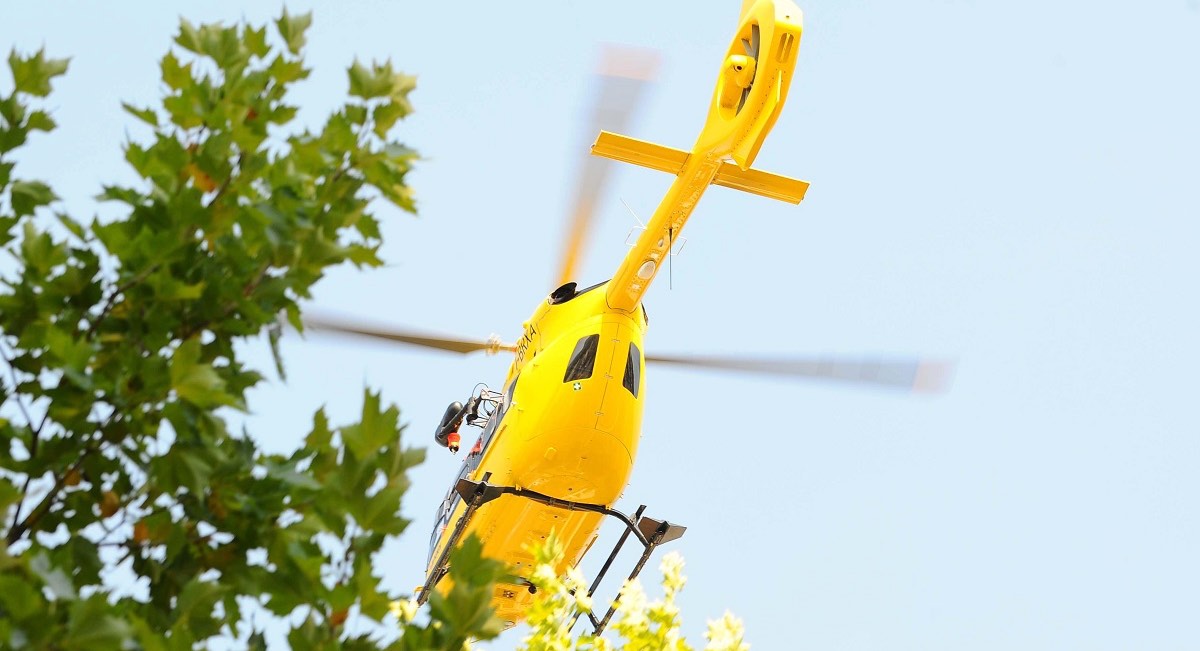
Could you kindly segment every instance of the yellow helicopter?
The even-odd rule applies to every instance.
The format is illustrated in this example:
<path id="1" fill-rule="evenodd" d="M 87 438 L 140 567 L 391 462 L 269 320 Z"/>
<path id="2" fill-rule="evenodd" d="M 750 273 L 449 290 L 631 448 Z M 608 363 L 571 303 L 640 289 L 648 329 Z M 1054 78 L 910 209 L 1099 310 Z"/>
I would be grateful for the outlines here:
<path id="1" fill-rule="evenodd" d="M 572 281 L 602 171 L 587 170 L 565 254 L 558 288 L 537 306 L 516 344 L 450 338 L 398 330 L 383 330 L 327 318 L 306 319 L 307 328 L 363 336 L 463 353 L 508 351 L 514 355 L 501 391 L 480 388 L 464 403 L 452 402 L 434 433 L 436 442 L 456 453 L 461 448 L 463 425 L 481 428 L 438 512 L 431 539 L 425 582 L 417 598 L 423 602 L 447 575 L 450 550 L 468 533 L 481 537 L 486 555 L 506 562 L 513 574 L 495 588 L 493 603 L 498 616 L 511 625 L 521 620 L 537 589 L 529 581 L 533 560 L 529 547 L 555 531 L 565 550 L 560 571 L 576 565 L 590 549 L 606 516 L 619 520 L 626 528 L 590 588 L 592 594 L 630 536 L 644 549 L 630 576 L 635 578 L 657 546 L 682 536 L 685 527 L 644 516 L 642 506 L 631 517 L 612 508 L 627 485 L 637 453 L 646 391 L 643 379 L 647 362 L 823 378 L 925 390 L 937 389 L 943 367 L 922 362 L 843 362 L 823 360 L 767 360 L 642 354 L 647 320 L 642 298 L 670 255 L 694 207 L 710 185 L 715 184 L 798 204 L 808 188 L 808 183 L 750 168 L 784 105 L 796 63 L 802 32 L 802 14 L 791 0 L 744 0 L 736 33 L 723 60 L 706 121 L 690 153 L 602 130 L 592 147 L 592 154 L 674 174 L 674 182 L 610 280 L 582 290 Z M 589 615 L 596 634 L 602 631 L 615 609 L 615 601 L 604 616 Z M 636 70 L 613 83 L 630 85 L 641 75 Z"/>

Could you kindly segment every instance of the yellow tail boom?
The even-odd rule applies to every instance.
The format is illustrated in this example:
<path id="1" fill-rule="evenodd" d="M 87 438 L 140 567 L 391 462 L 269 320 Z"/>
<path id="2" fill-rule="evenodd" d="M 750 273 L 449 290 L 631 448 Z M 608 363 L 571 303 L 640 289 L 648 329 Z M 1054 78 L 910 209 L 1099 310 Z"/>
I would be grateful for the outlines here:
<path id="1" fill-rule="evenodd" d="M 690 152 L 679 150 L 603 131 L 591 150 L 594 154 L 640 165 L 677 175 L 635 245 L 629 251 L 606 288 L 606 302 L 611 311 L 628 314 L 635 312 L 703 193 L 712 183 L 798 204 L 807 190 L 808 183 L 750 168 L 785 103 L 796 63 L 802 31 L 802 14 L 791 0 L 744 0 L 738 28 L 721 67 L 706 122 Z"/>

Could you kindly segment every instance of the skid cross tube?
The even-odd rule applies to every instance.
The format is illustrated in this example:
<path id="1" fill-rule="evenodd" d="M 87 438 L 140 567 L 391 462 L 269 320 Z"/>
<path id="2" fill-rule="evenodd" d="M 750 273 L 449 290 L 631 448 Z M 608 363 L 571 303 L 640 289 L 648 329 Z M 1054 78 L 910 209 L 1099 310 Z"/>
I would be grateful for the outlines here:
<path id="1" fill-rule="evenodd" d="M 594 596 L 596 590 L 627 540 L 632 529 L 627 527 L 622 533 L 616 544 L 590 586 L 586 595 L 590 598 Z M 603 628 L 592 612 L 588 612 L 587 615 L 598 635 Z M 646 505 L 640 505 L 632 519 L 634 523 L 639 522 L 646 508 Z M 573 629 L 579 618 L 580 612 L 573 617 L 570 629 Z"/>
<path id="2" fill-rule="evenodd" d="M 660 522 L 650 518 L 638 518 L 637 529 L 634 533 L 639 534 L 639 541 L 644 540 L 644 550 L 633 570 L 627 578 L 627 582 L 635 579 L 641 572 L 656 547 L 661 544 L 676 539 L 681 536 L 686 528 L 664 521 Z M 593 613 L 588 613 L 589 620 L 593 623 L 595 635 L 600 635 L 615 612 L 620 599 L 620 592 L 614 598 L 604 617 L 598 623 Z"/>
<path id="3" fill-rule="evenodd" d="M 601 505 L 568 501 L 530 490 L 511 486 L 497 486 L 486 483 L 490 477 L 489 472 L 478 482 L 463 478 L 456 483 L 455 492 L 468 506 L 458 520 L 430 575 L 417 598 L 419 604 L 424 604 L 433 588 L 448 572 L 448 560 L 451 550 L 455 548 L 475 511 L 487 503 L 505 495 L 511 495 L 563 510 L 592 512 L 618 519 L 625 527 L 619 540 L 589 588 L 588 597 L 592 596 L 631 534 L 643 545 L 643 552 L 628 579 L 632 580 L 638 576 L 657 546 L 682 537 L 686 527 L 642 516 L 646 507 L 641 504 L 632 518 L 619 511 Z M 619 594 L 614 599 L 604 617 L 598 621 L 593 613 L 587 613 L 596 635 L 601 634 L 614 613 L 620 598 Z M 572 622 L 572 629 L 578 618 L 578 614 Z"/>

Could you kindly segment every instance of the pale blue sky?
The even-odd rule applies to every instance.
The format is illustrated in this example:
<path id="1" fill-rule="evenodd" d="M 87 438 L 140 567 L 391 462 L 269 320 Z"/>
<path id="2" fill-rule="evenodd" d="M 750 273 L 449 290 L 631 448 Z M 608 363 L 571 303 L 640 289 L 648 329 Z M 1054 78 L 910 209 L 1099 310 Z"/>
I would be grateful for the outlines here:
<path id="1" fill-rule="evenodd" d="M 716 187 L 696 210 L 669 289 L 663 276 L 648 295 L 648 352 L 912 354 L 955 357 L 961 362 L 950 394 L 927 399 L 824 385 L 650 369 L 641 457 L 623 503 L 689 526 L 679 543 L 691 578 L 683 599 L 687 633 L 699 647 L 704 623 L 727 608 L 744 618 L 754 649 L 1186 649 L 1200 647 L 1200 418 L 1197 414 L 1200 245 L 1200 5 L 1194 0 L 1110 2 L 808 0 L 799 68 L 787 107 L 756 166 L 814 183 L 799 208 Z M 736 23 L 739 2 L 612 2 L 595 3 L 295 2 L 292 12 L 316 8 L 307 54 L 315 73 L 298 94 L 303 120 L 318 121 L 345 93 L 344 69 L 353 58 L 388 58 L 419 77 L 415 114 L 397 133 L 427 157 L 412 176 L 422 214 L 416 219 L 384 209 L 388 268 L 371 273 L 338 272 L 320 287 L 315 304 L 327 310 L 466 335 L 514 337 L 550 284 L 583 137 L 578 131 L 598 42 L 620 42 L 661 48 L 664 72 L 629 134 L 686 149 L 703 121 L 718 66 Z M 88 215 L 100 183 L 129 178 L 116 144 L 140 133 L 118 102 L 152 103 L 160 91 L 156 64 L 182 15 L 194 21 L 274 18 L 279 3 L 5 3 L 0 10 L 0 45 L 75 57 L 51 101 L 60 129 L 24 150 L 17 172 L 51 181 L 74 213 Z M 290 450 L 320 403 L 344 422 L 357 412 L 364 383 L 401 405 L 412 443 L 426 446 L 446 402 L 464 398 L 478 380 L 499 386 L 507 359 L 473 359 L 313 337 L 285 343 L 291 381 L 255 393 L 250 428 L 269 449 Z M 431 516 L 459 461 L 433 448 L 403 505 L 415 525 L 377 561 L 390 584 L 405 591 L 421 582 Z M 591 284 L 611 274 L 633 221 L 618 199 L 648 215 L 670 179 L 631 167 L 617 171 L 580 281 Z M 520 628 L 492 645 L 512 649 Z"/>

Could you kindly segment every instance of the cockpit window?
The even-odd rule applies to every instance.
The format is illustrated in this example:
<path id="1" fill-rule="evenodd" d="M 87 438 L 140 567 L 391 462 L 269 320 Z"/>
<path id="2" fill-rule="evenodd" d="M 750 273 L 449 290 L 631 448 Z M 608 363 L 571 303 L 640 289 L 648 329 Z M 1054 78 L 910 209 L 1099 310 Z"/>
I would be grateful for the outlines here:
<path id="1" fill-rule="evenodd" d="M 518 373 L 511 381 L 507 389 L 504 402 L 500 407 L 501 414 L 512 404 L 516 386 L 520 374 Z"/>
<path id="2" fill-rule="evenodd" d="M 578 341 L 567 366 L 563 381 L 567 382 L 575 380 L 590 378 L 593 372 L 598 345 L 599 335 L 595 334 L 583 337 Z"/>
<path id="3" fill-rule="evenodd" d="M 623 378 L 623 386 L 632 393 L 635 398 L 638 396 L 640 385 L 640 372 L 641 358 L 640 351 L 636 345 L 631 342 L 629 348 L 626 366 Z"/>

